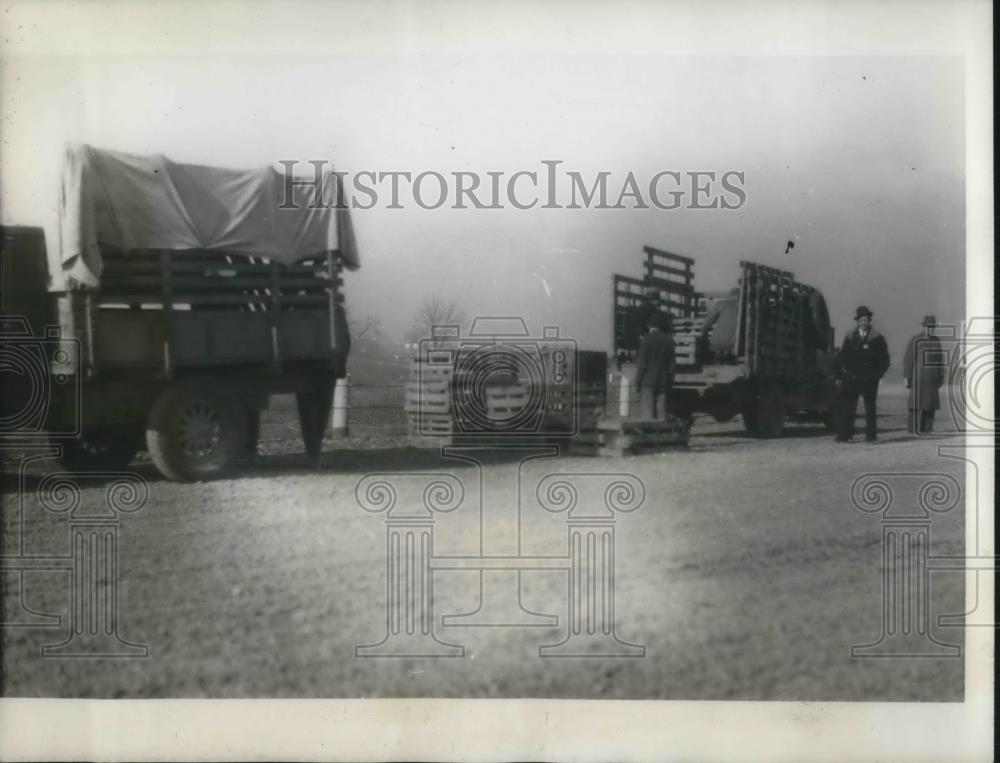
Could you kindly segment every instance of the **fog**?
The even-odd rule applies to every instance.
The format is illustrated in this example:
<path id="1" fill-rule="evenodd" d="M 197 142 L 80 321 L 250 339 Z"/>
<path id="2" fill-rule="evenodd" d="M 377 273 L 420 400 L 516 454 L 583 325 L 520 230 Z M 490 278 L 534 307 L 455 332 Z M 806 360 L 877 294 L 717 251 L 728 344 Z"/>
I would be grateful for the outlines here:
<path id="1" fill-rule="evenodd" d="M 59 30 L 71 43 L 55 45 L 56 31 L 26 27 L 5 43 L 0 74 L 2 222 L 55 228 L 60 157 L 68 140 L 131 153 L 161 153 L 177 161 L 237 167 L 326 159 L 340 171 L 543 172 L 543 160 L 562 160 L 565 171 L 610 172 L 615 190 L 629 171 L 646 178 L 662 170 L 744 172 L 746 203 L 736 210 L 656 209 L 386 209 L 384 204 L 353 214 L 363 267 L 346 278 L 350 314 L 380 317 L 390 337 L 402 335 L 423 298 L 432 294 L 459 301 L 469 315 L 523 315 L 533 333 L 552 323 L 588 348 L 610 349 L 612 273 L 640 275 L 643 244 L 696 258 L 696 288 L 711 291 L 733 287 L 741 259 L 781 266 L 825 293 L 840 338 L 860 303 L 871 307 L 897 361 L 925 312 L 945 323 L 964 318 L 964 104 L 961 59 L 905 56 L 673 55 L 671 48 L 628 56 L 621 44 L 604 48 L 564 31 L 551 46 L 535 35 L 514 44 L 439 44 L 437 26 L 420 24 L 401 11 L 383 28 L 366 15 L 340 27 L 336 8 L 296 14 L 302 32 L 258 22 L 245 37 L 219 31 L 219 46 L 195 45 L 190 39 L 211 41 L 212 17 L 199 20 L 197 5 L 184 5 L 168 25 L 149 27 L 143 14 L 93 10 L 104 21 Z"/>

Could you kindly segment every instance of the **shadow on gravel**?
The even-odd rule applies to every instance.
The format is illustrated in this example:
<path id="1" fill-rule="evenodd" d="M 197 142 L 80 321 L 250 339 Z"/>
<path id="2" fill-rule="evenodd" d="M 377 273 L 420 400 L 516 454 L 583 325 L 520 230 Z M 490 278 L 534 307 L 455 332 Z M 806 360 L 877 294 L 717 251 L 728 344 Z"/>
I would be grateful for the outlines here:
<path id="1" fill-rule="evenodd" d="M 318 457 L 311 457 L 302 453 L 258 456 L 253 463 L 240 469 L 231 478 L 305 474 L 340 473 L 364 473 L 380 471 L 439 471 L 443 469 L 472 468 L 468 462 L 443 456 L 440 448 L 417 448 L 401 447 L 358 450 L 343 449 L 326 451 Z M 476 457 L 486 465 L 516 464 L 524 459 L 524 449 L 516 447 L 492 447 L 485 444 L 465 447 L 475 447 Z"/>
<path id="2" fill-rule="evenodd" d="M 780 438 L 759 438 L 746 432 L 742 427 L 729 430 L 699 433 L 696 424 L 691 433 L 691 437 L 706 438 L 737 438 L 749 442 L 767 439 L 786 439 L 816 437 L 828 436 L 832 437 L 832 433 L 827 432 L 823 426 L 786 426 Z"/>
<path id="3" fill-rule="evenodd" d="M 201 482 L 248 478 L 347 473 L 364 473 L 386 471 L 435 471 L 473 468 L 467 461 L 442 456 L 441 449 L 401 447 L 372 449 L 335 449 L 325 451 L 316 458 L 303 453 L 287 453 L 256 456 L 251 462 L 244 463 L 228 474 Z M 150 461 L 141 456 L 132 464 L 105 477 L 87 474 L 87 486 L 99 487 L 113 483 L 124 473 L 134 473 L 150 485 L 167 481 Z M 34 470 L 27 472 L 20 484 L 16 470 L 0 472 L 0 493 L 35 490 L 43 478 L 55 471 L 66 472 L 63 467 L 56 465 L 50 470 Z M 523 459 L 523 447 L 494 447 L 484 444 L 475 446 L 476 456 L 485 465 L 499 466 L 517 463 Z"/>
<path id="4" fill-rule="evenodd" d="M 167 481 L 150 462 L 136 462 L 126 467 L 105 473 L 96 470 L 88 472 L 74 472 L 86 477 L 86 487 L 98 487 L 109 485 L 122 479 L 123 475 L 134 474 L 141 478 L 146 484 Z M 17 471 L 6 471 L 0 474 L 0 493 L 13 493 L 19 491 L 34 491 L 44 478 L 56 473 L 65 474 L 73 474 L 60 465 L 54 460 L 46 462 L 54 465 L 48 470 L 37 470 L 33 469 L 24 474 L 23 481 L 19 481 Z"/>

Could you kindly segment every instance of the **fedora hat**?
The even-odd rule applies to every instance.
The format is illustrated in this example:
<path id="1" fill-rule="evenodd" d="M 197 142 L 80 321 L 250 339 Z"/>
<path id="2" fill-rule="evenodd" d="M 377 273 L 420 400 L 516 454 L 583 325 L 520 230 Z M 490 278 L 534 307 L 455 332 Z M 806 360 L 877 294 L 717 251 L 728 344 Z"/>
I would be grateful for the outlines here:
<path id="1" fill-rule="evenodd" d="M 927 327 L 936 327 L 936 316 L 928 314 L 923 317 L 922 326 Z"/>
<path id="2" fill-rule="evenodd" d="M 873 317 L 873 312 L 866 306 L 862 305 L 857 308 L 855 318 L 853 318 L 857 321 L 862 317 Z"/>

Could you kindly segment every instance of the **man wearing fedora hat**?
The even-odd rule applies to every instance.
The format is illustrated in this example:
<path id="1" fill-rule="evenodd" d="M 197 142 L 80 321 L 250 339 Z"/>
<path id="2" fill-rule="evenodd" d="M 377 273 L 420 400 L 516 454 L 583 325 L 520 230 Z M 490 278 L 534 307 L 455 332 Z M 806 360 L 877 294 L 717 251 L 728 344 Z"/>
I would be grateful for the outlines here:
<path id="1" fill-rule="evenodd" d="M 837 425 L 836 442 L 849 442 L 853 436 L 858 397 L 862 397 L 864 401 L 867 441 L 874 442 L 877 438 L 876 399 L 879 381 L 888 369 L 890 362 L 887 344 L 884 338 L 872 325 L 873 312 L 866 306 L 859 306 L 855 316 L 857 327 L 845 337 L 842 347 L 835 360 L 835 373 L 838 383 L 837 398 L 835 402 Z"/>
<path id="2" fill-rule="evenodd" d="M 666 420 L 670 392 L 673 382 L 675 358 L 675 350 L 669 314 L 657 313 L 648 318 L 648 333 L 642 338 L 638 353 L 638 364 L 634 381 L 634 385 L 640 396 L 640 416 L 646 420 Z"/>
<path id="3" fill-rule="evenodd" d="M 661 313 L 660 296 L 660 290 L 655 284 L 645 284 L 643 287 L 643 296 L 637 312 L 637 325 L 640 338 L 646 335 L 649 330 L 650 322 Z"/>
<path id="4" fill-rule="evenodd" d="M 905 353 L 903 366 L 906 385 L 909 390 L 908 411 L 909 409 L 908 428 L 911 433 L 930 433 L 933 429 L 935 412 L 939 407 L 939 390 L 945 379 L 941 342 L 933 333 L 937 319 L 932 315 L 926 315 L 922 321 L 923 331 L 910 339 Z"/>

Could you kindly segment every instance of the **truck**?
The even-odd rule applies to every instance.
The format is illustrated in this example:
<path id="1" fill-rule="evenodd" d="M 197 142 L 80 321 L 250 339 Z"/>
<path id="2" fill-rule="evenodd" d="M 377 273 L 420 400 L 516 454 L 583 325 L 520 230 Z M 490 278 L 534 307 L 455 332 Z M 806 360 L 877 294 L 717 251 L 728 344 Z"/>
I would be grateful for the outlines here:
<path id="1" fill-rule="evenodd" d="M 305 451 L 319 454 L 338 379 L 344 378 L 350 343 L 343 301 L 343 271 L 359 266 L 348 210 L 325 203 L 329 188 L 289 180 L 274 170 L 230 170 L 171 162 L 162 156 L 142 157 L 72 145 L 66 152 L 57 237 L 39 227 L 9 226 L 2 228 L 0 362 L 4 387 L 0 437 L 6 444 L 51 441 L 68 470 L 123 469 L 140 450 L 147 450 L 157 469 L 170 480 L 189 481 L 220 476 L 256 453 L 261 412 L 274 394 L 295 394 Z"/>
<path id="2" fill-rule="evenodd" d="M 826 303 L 819 289 L 797 281 L 791 271 L 741 260 L 735 286 L 730 291 L 707 295 L 694 289 L 694 259 L 646 246 L 645 276 L 641 279 L 615 275 L 615 355 L 626 365 L 635 358 L 643 317 L 653 312 L 670 315 L 675 344 L 675 374 L 669 405 L 672 414 L 690 423 L 695 413 L 706 413 L 722 423 L 740 415 L 747 433 L 760 437 L 781 437 L 787 419 L 803 422 L 821 422 L 830 430 L 836 389 L 834 373 L 835 339 Z M 729 320 L 716 320 L 723 313 Z"/>

